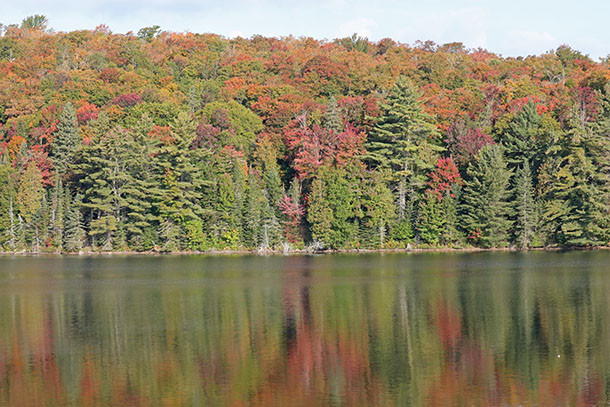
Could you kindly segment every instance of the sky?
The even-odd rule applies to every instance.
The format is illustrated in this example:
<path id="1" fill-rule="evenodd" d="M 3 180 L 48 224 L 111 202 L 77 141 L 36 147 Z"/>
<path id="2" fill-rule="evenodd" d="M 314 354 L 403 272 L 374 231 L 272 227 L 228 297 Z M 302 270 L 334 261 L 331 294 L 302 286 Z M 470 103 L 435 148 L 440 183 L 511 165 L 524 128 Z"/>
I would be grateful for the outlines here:
<path id="1" fill-rule="evenodd" d="M 143 27 L 159 25 L 162 30 L 178 32 L 216 33 L 227 37 L 261 35 L 278 37 L 292 35 L 296 37 L 304 36 L 332 40 L 357 33 L 374 41 L 388 37 L 402 43 L 412 44 L 418 40 L 431 40 L 437 43 L 462 42 L 468 48 L 482 48 L 506 56 L 523 56 L 545 53 L 565 43 L 595 59 L 610 55 L 610 1 L 606 0 L 503 0 L 403 0 L 367 1 L 325 0 L 108 0 L 0 0 L 0 24 L 20 23 L 24 17 L 35 14 L 43 14 L 48 18 L 50 27 L 58 31 L 70 31 L 80 29 L 92 29 L 103 23 L 114 33 L 136 32 Z"/>

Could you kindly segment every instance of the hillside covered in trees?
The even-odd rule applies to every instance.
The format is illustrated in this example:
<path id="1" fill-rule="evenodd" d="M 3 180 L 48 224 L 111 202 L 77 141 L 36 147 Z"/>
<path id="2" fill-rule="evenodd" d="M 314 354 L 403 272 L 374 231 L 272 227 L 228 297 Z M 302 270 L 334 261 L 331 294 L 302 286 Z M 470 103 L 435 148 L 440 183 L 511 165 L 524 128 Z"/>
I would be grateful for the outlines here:
<path id="1" fill-rule="evenodd" d="M 586 247 L 607 245 L 610 239 L 610 60 L 597 62 L 566 46 L 540 56 L 506 58 L 481 49 L 466 49 L 459 43 L 439 45 L 429 42 L 406 45 L 385 39 L 375 43 L 357 36 L 325 42 L 309 38 L 224 38 L 219 35 L 163 32 L 156 26 L 125 34 L 112 34 L 105 25 L 90 31 L 52 33 L 43 16 L 32 16 L 18 25 L 0 26 L 0 251 L 158 250 L 276 249 L 288 243 L 293 247 L 342 248 L 404 247 L 409 243 L 435 247 Z"/>

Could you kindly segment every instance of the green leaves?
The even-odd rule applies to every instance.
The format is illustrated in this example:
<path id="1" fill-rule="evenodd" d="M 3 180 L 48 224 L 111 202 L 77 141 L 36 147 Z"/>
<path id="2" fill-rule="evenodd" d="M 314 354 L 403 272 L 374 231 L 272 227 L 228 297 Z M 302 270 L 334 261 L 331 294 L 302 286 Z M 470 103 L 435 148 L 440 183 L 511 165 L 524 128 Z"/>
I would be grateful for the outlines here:
<path id="1" fill-rule="evenodd" d="M 467 235 L 471 242 L 486 247 L 505 247 L 509 245 L 508 233 L 511 223 L 509 219 L 510 207 L 508 202 L 510 173 L 507 169 L 503 154 L 503 148 L 498 145 L 486 145 L 479 152 L 474 162 L 469 165 L 465 182 L 463 200 L 460 210 L 463 220 L 463 225 Z"/>

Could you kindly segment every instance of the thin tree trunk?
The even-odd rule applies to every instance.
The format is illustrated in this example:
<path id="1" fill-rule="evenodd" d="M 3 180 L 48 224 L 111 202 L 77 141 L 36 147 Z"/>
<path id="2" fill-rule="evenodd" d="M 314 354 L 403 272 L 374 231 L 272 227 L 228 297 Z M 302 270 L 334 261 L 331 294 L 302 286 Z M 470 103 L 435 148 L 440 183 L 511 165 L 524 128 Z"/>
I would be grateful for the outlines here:
<path id="1" fill-rule="evenodd" d="M 10 238 L 9 243 L 9 247 L 11 250 L 15 250 L 16 246 L 15 225 L 14 219 L 13 200 L 11 195 L 9 198 L 9 209 L 10 227 L 9 232 Z"/>
<path id="2" fill-rule="evenodd" d="M 405 179 L 406 178 L 402 177 L 401 178 L 398 185 L 398 202 L 399 216 L 399 220 L 400 220 L 404 219 L 405 215 L 406 205 L 406 184 Z"/>

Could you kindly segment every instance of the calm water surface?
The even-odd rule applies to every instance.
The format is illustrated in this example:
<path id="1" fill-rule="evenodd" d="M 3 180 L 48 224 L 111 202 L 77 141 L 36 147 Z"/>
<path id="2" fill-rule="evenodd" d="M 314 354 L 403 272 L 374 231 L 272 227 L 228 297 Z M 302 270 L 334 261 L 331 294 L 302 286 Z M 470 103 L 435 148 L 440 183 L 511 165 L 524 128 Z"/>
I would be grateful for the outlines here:
<path id="1" fill-rule="evenodd" d="M 238 257 L 189 256 L 171 257 L 0 257 L 0 406 L 340 406 L 518 406 L 569 406 L 608 405 L 610 393 L 610 252 L 576 252 L 572 253 L 516 253 L 349 255 L 271 257 L 242 256 Z"/>

